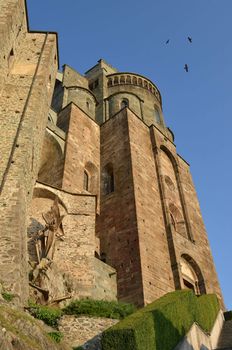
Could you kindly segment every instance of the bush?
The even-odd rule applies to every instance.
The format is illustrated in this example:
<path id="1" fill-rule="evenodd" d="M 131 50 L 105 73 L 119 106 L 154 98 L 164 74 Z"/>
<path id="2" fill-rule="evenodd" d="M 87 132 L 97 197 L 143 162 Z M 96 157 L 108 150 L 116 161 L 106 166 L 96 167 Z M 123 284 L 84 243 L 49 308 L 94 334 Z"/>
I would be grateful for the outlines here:
<path id="1" fill-rule="evenodd" d="M 212 330 L 213 326 L 219 310 L 220 306 L 217 298 L 216 295 L 210 294 L 212 295 L 203 295 L 198 298 L 197 303 L 195 320 L 200 326 L 204 331 L 209 332 Z"/>
<path id="2" fill-rule="evenodd" d="M 119 350 L 123 349 L 134 350 L 169 350 L 173 349 L 189 330 L 194 321 L 198 322 L 201 327 L 206 331 L 211 330 L 219 309 L 219 305 L 216 296 L 212 295 L 205 295 L 199 298 L 194 295 L 192 291 L 183 290 L 167 294 L 153 303 L 135 313 L 107 330 L 103 332 L 102 343 L 103 350 Z"/>
<path id="3" fill-rule="evenodd" d="M 72 302 L 66 307 L 62 310 L 64 314 L 73 315 L 86 315 L 99 317 L 103 317 L 117 319 L 122 319 L 136 311 L 136 308 L 131 304 L 124 303 L 120 303 L 115 301 L 104 301 L 84 299 L 82 300 L 77 300 Z"/>
<path id="4" fill-rule="evenodd" d="M 140 313 L 138 312 L 124 320 L 119 323 L 117 327 L 112 327 L 107 330 L 103 333 L 102 339 L 102 343 L 103 349 L 109 350 L 120 349 L 135 350 L 142 349 L 151 350 L 155 349 L 154 328 L 153 319 L 151 313 L 143 314 L 143 318 L 140 317 Z"/>
<path id="5" fill-rule="evenodd" d="M 57 327 L 58 323 L 58 321 L 62 315 L 62 311 L 60 309 L 52 307 L 35 305 L 34 306 L 30 306 L 29 311 L 34 317 L 45 322 L 48 325 L 53 327 Z"/>
<path id="6" fill-rule="evenodd" d="M 49 332 L 48 334 L 53 340 L 54 341 L 57 343 L 60 343 L 63 337 L 63 334 L 62 333 L 57 331 L 58 332 Z"/>
<path id="7" fill-rule="evenodd" d="M 228 311 L 224 313 L 224 316 L 226 321 L 231 320 L 232 320 L 232 311 Z"/>
<path id="8" fill-rule="evenodd" d="M 2 292 L 2 296 L 4 299 L 5 300 L 9 302 L 13 300 L 14 296 L 13 294 L 6 292 Z"/>

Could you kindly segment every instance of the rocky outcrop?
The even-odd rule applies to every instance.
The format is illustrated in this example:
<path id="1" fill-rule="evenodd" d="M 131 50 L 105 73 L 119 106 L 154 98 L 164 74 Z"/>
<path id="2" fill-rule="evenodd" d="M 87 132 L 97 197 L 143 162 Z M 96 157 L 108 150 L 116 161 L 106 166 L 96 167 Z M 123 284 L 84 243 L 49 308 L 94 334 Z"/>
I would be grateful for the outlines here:
<path id="1" fill-rule="evenodd" d="M 70 350 L 72 349 L 63 343 L 56 344 L 51 338 L 48 334 L 52 330 L 47 328 L 42 322 L 35 319 L 27 313 L 9 304 L 1 302 L 0 307 L 0 350 L 43 350 L 47 349 L 52 350 Z"/>

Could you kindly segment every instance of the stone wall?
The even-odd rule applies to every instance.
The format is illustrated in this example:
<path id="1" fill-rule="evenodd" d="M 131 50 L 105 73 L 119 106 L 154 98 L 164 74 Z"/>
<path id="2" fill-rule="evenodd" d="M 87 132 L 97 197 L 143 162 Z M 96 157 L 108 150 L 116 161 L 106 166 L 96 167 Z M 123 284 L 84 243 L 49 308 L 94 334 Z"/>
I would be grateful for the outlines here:
<path id="1" fill-rule="evenodd" d="M 216 293 L 221 303 L 222 308 L 224 308 L 223 300 L 207 236 L 195 189 L 193 184 L 188 163 L 186 162 L 177 154 L 175 145 L 166 138 L 157 128 L 151 127 L 151 137 L 156 144 L 157 156 L 157 160 L 160 166 L 159 171 L 159 178 L 162 191 L 163 203 L 165 211 L 166 229 L 169 246 L 170 259 L 172 263 L 173 276 L 176 286 L 178 285 L 177 281 L 179 278 L 179 284 L 180 288 L 186 288 L 183 284 L 183 280 L 180 269 L 180 260 L 182 256 L 187 261 L 198 277 L 199 291 L 202 293 Z M 178 213 L 174 219 L 173 223 L 170 209 L 170 196 L 166 195 L 165 188 L 165 179 L 164 174 L 169 176 L 174 184 L 175 190 L 172 190 L 172 198 L 181 213 L 181 217 L 182 225 L 178 226 Z M 164 156 L 162 152 L 166 153 L 165 157 L 166 159 L 165 164 L 162 160 Z M 169 171 L 167 167 L 167 156 L 169 159 Z M 176 190 L 178 193 L 178 197 L 173 194 Z M 174 179 L 173 171 L 175 175 Z"/>
<path id="2" fill-rule="evenodd" d="M 63 176 L 64 162 L 64 154 L 65 148 L 66 134 L 60 129 L 50 121 L 48 121 L 46 131 L 44 137 L 42 150 L 40 158 L 39 170 L 38 175 L 38 181 L 48 184 L 55 187 L 61 187 L 62 183 Z"/>
<path id="3" fill-rule="evenodd" d="M 28 249 L 31 262 L 37 262 L 37 257 L 35 247 L 35 239 L 37 231 L 44 228 L 45 223 L 41 215 L 49 211 L 56 196 L 58 196 L 59 202 L 60 213 L 65 216 L 62 222 L 64 231 L 64 237 L 60 240 L 56 240 L 56 247 L 53 262 L 48 278 L 50 282 L 44 286 L 44 289 L 50 289 L 50 299 L 56 299 L 71 293 L 73 299 L 88 297 L 94 299 L 116 300 L 116 293 L 117 289 L 116 282 L 116 273 L 114 269 L 101 261 L 94 257 L 95 249 L 95 219 L 96 197 L 92 195 L 83 195 L 71 193 L 61 190 L 37 182 L 34 192 L 34 196 L 29 211 L 28 242 Z M 55 281 L 53 276 L 57 276 L 57 281 Z"/>
<path id="4" fill-rule="evenodd" d="M 42 218 L 42 213 L 46 213 L 52 206 L 55 196 L 58 196 L 59 199 L 61 215 L 65 215 L 62 222 L 65 235 L 61 241 L 57 241 L 56 251 L 54 257 L 54 262 L 61 272 L 66 275 L 66 278 L 70 285 L 73 292 L 73 297 L 92 297 L 95 287 L 94 257 L 95 245 L 95 211 L 96 201 L 95 196 L 87 195 L 78 195 L 70 193 L 41 184 L 37 183 L 34 192 L 34 197 L 30 208 L 29 217 L 28 237 L 29 248 L 33 246 L 34 233 L 40 228 L 44 226 L 44 221 Z M 36 260 L 32 250 L 29 249 L 31 260 Z"/>
<path id="5" fill-rule="evenodd" d="M 110 193 L 104 193 L 104 177 L 101 178 L 101 196 L 100 203 L 101 213 L 97 220 L 97 234 L 100 238 L 100 246 L 101 254 L 105 256 L 106 263 L 115 268 L 117 272 L 117 278 L 118 296 L 119 300 L 126 301 L 142 305 L 143 303 L 143 289 L 141 273 L 141 265 L 138 236 L 136 212 L 134 193 L 134 185 L 131 158 L 130 137 L 128 129 L 127 111 L 123 110 L 113 118 L 109 120 L 101 126 L 101 174 L 103 174 L 106 166 L 111 164 L 114 176 L 114 191 Z"/>
<path id="6" fill-rule="evenodd" d="M 64 335 L 64 339 L 69 345 L 73 347 L 82 346 L 84 350 L 101 350 L 101 335 L 103 331 L 112 326 L 116 324 L 118 320 L 113 319 L 99 318 L 82 316 L 78 316 L 80 317 L 64 315 L 59 322 L 59 329 Z"/>
<path id="7" fill-rule="evenodd" d="M 168 245 L 163 214 L 162 201 L 159 188 L 159 184 L 154 157 L 150 136 L 149 128 L 128 109 L 127 113 L 131 151 L 131 157 L 135 196 L 137 223 L 139 240 L 140 256 L 143 280 L 144 298 L 144 303 L 149 303 L 160 297 L 164 294 L 175 289 L 173 279 L 170 259 L 168 249 Z"/>
<path id="8" fill-rule="evenodd" d="M 116 273 L 115 269 L 100 260 L 96 258 L 94 260 L 95 282 L 95 288 L 93 294 L 93 298 L 99 300 L 108 300 L 110 301 L 117 300 L 117 288 Z"/>
<path id="9" fill-rule="evenodd" d="M 1 148 L 0 185 L 1 202 L 0 209 L 1 225 L 0 274 L 6 288 L 16 295 L 15 300 L 26 300 L 28 295 L 27 278 L 26 222 L 27 218 L 27 207 L 31 199 L 33 186 L 37 175 L 42 142 L 46 126 L 48 113 L 57 67 L 57 58 L 56 35 L 43 33 L 28 33 L 27 28 L 24 1 L 20 0 L 8 0 L 0 3 L 1 20 L 0 29 L 0 44 L 2 49 L 0 75 L 0 115 L 1 133 L 0 144 Z"/>
<path id="10" fill-rule="evenodd" d="M 104 194 L 104 179 L 103 174 L 101 181 L 101 214 L 97 221 L 97 231 L 100 238 L 100 252 L 106 258 L 106 262 L 117 270 L 118 299 L 133 302 L 139 305 L 153 301 L 168 292 L 177 289 L 186 288 L 181 270 L 181 259 L 185 259 L 186 263 L 196 276 L 197 280 L 193 282 L 193 287 L 197 284 L 196 293 L 216 293 L 221 301 L 222 298 L 199 206 L 189 170 L 189 165 L 177 154 L 175 145 L 168 139 L 164 133 L 154 126 L 149 127 L 129 109 L 124 109 L 101 126 L 101 175 L 108 163 L 112 166 L 114 177 L 114 191 L 108 194 Z"/>
<path id="11" fill-rule="evenodd" d="M 62 187 L 66 190 L 81 193 L 89 193 L 99 195 L 99 178 L 100 156 L 100 139 L 99 126 L 74 104 L 66 106 L 67 113 L 63 110 L 60 117 L 58 119 L 58 126 L 65 124 L 64 117 L 67 121 L 68 125 L 67 139 L 66 144 L 65 159 L 63 181 Z M 84 171 L 88 172 L 89 182 L 89 186 L 88 191 L 85 192 L 84 185 Z"/>

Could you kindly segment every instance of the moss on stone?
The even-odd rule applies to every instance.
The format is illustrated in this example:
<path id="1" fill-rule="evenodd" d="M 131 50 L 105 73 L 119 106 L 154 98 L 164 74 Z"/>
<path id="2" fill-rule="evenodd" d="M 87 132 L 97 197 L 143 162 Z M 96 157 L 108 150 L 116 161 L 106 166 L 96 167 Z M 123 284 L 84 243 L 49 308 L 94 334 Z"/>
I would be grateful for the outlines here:
<path id="1" fill-rule="evenodd" d="M 0 323 L 1 329 L 5 329 L 6 334 L 13 337 L 19 341 L 21 345 L 27 350 L 43 350 L 45 347 L 54 350 L 59 348 L 54 342 L 40 323 L 24 312 L 19 310 L 14 307 L 10 307 L 3 303 L 0 307 Z"/>

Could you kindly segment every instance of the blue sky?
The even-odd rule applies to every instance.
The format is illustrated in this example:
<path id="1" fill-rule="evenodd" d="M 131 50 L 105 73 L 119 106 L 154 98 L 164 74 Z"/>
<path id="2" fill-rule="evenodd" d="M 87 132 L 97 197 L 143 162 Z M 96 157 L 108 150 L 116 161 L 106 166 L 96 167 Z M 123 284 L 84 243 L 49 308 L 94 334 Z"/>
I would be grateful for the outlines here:
<path id="1" fill-rule="evenodd" d="M 95 65 L 98 59 L 102 58 L 121 71 L 135 72 L 147 76 L 157 85 L 161 92 L 163 100 L 163 110 L 166 123 L 174 132 L 178 152 L 189 162 L 214 257 L 216 267 L 227 307 L 232 310 L 232 297 L 231 258 L 232 236 L 230 219 L 232 215 L 232 170 L 231 157 L 232 109 L 231 105 L 232 83 L 232 43 L 231 39 L 232 27 L 231 15 L 232 11 L 232 0 L 226 0 L 123 0 L 112 1 L 64 0 L 27 0 L 31 30 L 57 31 L 59 36 L 60 65 L 67 63 L 81 73 Z M 189 64 L 189 74 L 184 71 L 185 63 Z M 193 44 L 188 43 L 187 36 L 192 36 Z M 169 45 L 164 43 L 170 38 Z"/>

